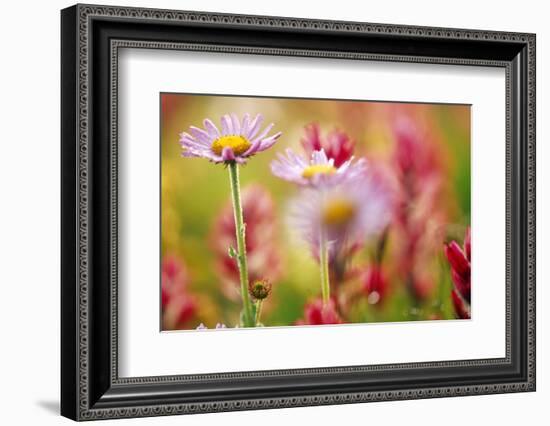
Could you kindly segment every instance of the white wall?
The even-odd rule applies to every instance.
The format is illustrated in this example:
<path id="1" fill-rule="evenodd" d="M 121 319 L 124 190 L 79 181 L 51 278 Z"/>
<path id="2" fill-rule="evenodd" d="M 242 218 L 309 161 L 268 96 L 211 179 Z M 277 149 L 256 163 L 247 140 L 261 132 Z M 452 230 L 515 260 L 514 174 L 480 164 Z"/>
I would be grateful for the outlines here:
<path id="1" fill-rule="evenodd" d="M 4 3 L 2 7 L 0 85 L 0 200 L 0 326 L 0 384 L 1 416 L 3 424 L 63 424 L 69 421 L 57 416 L 59 387 L 59 98 L 59 10 L 72 2 L 53 0 L 48 2 L 26 1 Z M 321 407 L 150 419 L 122 420 L 119 424 L 184 424 L 193 425 L 236 424 L 243 425 L 298 424 L 312 421 L 319 425 L 329 425 L 347 422 L 422 425 L 465 425 L 489 420 L 492 424 L 513 425 L 532 420 L 534 424 L 545 424 L 550 398 L 550 369 L 548 365 L 550 336 L 549 292 L 546 287 L 550 277 L 548 240 L 549 235 L 550 199 L 547 188 L 550 183 L 550 168 L 544 166 L 550 157 L 548 141 L 550 126 L 545 118 L 550 115 L 548 80 L 550 73 L 550 30 L 543 1 L 463 1 L 450 3 L 438 1 L 407 1 L 365 2 L 353 0 L 299 2 L 282 0 L 263 2 L 247 0 L 153 0 L 113 1 L 104 0 L 103 4 L 122 4 L 136 6 L 393 23 L 531 32 L 537 32 L 538 161 L 538 389 L 536 393 Z"/>

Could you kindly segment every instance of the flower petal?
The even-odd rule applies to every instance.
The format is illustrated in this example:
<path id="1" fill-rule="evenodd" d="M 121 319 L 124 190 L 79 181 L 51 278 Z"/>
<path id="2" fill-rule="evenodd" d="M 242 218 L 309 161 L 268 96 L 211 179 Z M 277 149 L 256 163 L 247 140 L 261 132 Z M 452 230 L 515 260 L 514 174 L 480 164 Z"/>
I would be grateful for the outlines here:
<path id="1" fill-rule="evenodd" d="M 262 114 L 257 114 L 255 118 L 253 120 L 249 125 L 249 129 L 247 134 L 242 134 L 249 139 L 254 138 L 254 137 L 257 133 L 264 119 Z"/>
<path id="2" fill-rule="evenodd" d="M 469 275 L 470 271 L 470 265 L 464 253 L 459 245 L 455 241 L 451 241 L 449 244 L 445 245 L 445 253 L 450 263 L 452 268 L 459 274 L 464 276 Z"/>
<path id="3" fill-rule="evenodd" d="M 203 145 L 196 141 L 185 141 L 180 144 L 183 150 L 184 149 L 194 149 L 194 150 L 210 152 L 210 148 Z"/>
<path id="4" fill-rule="evenodd" d="M 194 138 L 206 144 L 210 144 L 211 143 L 211 139 L 207 132 L 204 130 L 194 126 L 190 126 L 190 131 Z"/>
<path id="5" fill-rule="evenodd" d="M 246 137 L 247 134 L 249 129 L 250 119 L 250 115 L 247 113 L 245 113 L 243 117 L 242 124 L 240 128 L 240 134 Z"/>
<path id="6" fill-rule="evenodd" d="M 261 146 L 261 140 L 258 140 L 253 143 L 248 150 L 243 153 L 242 156 L 245 157 L 250 156 L 254 154 L 258 151 Z"/>
<path id="7" fill-rule="evenodd" d="M 259 147 L 257 151 L 262 151 L 266 150 L 272 146 L 274 145 L 277 140 L 282 134 L 282 132 L 278 132 L 270 137 L 262 140 L 261 142 L 261 146 Z"/>
<path id="8" fill-rule="evenodd" d="M 455 311 L 460 319 L 471 319 L 470 307 L 468 305 L 454 288 L 451 293 L 452 300 L 455 310 Z"/>
<path id="9" fill-rule="evenodd" d="M 265 127 L 263 131 L 250 142 L 252 143 L 256 142 L 255 141 L 263 139 L 269 132 L 272 128 L 274 125 L 274 123 L 270 123 L 269 125 Z"/>
<path id="10" fill-rule="evenodd" d="M 329 162 L 324 150 L 325 149 L 322 149 L 318 151 L 314 151 L 312 154 L 312 164 L 317 165 L 324 165 L 329 164 Z"/>
<path id="11" fill-rule="evenodd" d="M 222 134 L 225 135 L 229 135 L 233 134 L 233 129 L 232 122 L 230 116 L 226 114 L 227 115 L 222 116 L 221 120 L 222 126 Z"/>
<path id="12" fill-rule="evenodd" d="M 233 129 L 233 134 L 238 135 L 240 134 L 240 123 L 238 118 L 236 114 L 234 113 L 231 114 L 231 118 Z"/>
<path id="13" fill-rule="evenodd" d="M 471 297 L 471 281 L 470 276 L 465 276 L 458 274 L 455 269 L 451 269 L 451 277 L 456 289 L 465 300 L 469 302 Z"/>
<path id="14" fill-rule="evenodd" d="M 224 161 L 234 161 L 235 159 L 235 155 L 231 147 L 224 147 L 222 151 L 221 156 L 222 157 Z"/>
<path id="15" fill-rule="evenodd" d="M 180 145 L 184 143 L 198 144 L 204 147 L 210 147 L 210 143 L 208 142 L 204 142 L 195 138 L 189 134 L 185 132 L 181 132 L 183 133 L 180 133 Z"/>
<path id="16" fill-rule="evenodd" d="M 220 137 L 221 135 L 218 129 L 214 123 L 209 119 L 204 119 L 203 124 L 209 135 L 211 139 L 216 139 Z"/>
<path id="17" fill-rule="evenodd" d="M 464 249 L 468 260 L 471 261 L 471 231 L 470 227 L 468 227 L 466 233 L 466 235 L 464 241 Z"/>

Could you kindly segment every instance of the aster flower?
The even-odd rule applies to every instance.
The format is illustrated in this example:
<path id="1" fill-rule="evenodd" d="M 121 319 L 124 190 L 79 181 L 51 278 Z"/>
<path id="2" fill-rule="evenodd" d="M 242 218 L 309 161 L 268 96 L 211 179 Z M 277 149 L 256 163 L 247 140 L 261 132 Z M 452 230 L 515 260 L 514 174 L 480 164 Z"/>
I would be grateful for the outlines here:
<path id="1" fill-rule="evenodd" d="M 278 152 L 278 159 L 271 162 L 271 170 L 274 175 L 280 178 L 297 184 L 303 186 L 335 185 L 354 178 L 365 172 L 366 166 L 365 160 L 361 159 L 354 163 L 352 157 L 337 167 L 334 160 L 328 158 L 323 148 L 318 151 L 312 151 L 309 161 L 302 156 L 295 153 L 290 149 L 285 150 L 286 156 Z"/>
<path id="2" fill-rule="evenodd" d="M 303 189 L 297 197 L 289 205 L 289 224 L 292 230 L 296 230 L 301 239 L 310 245 L 314 257 L 318 258 L 321 230 L 325 233 L 328 240 L 330 259 L 344 244 L 352 244 L 365 239 L 382 231 L 389 221 L 391 212 L 389 210 L 391 201 L 388 195 L 369 174 L 365 174 L 361 177 L 344 185 L 339 185 L 320 191 L 309 188 Z"/>
<path id="3" fill-rule="evenodd" d="M 222 116 L 220 130 L 209 118 L 203 121 L 204 129 L 193 126 L 189 127 L 189 133 L 185 132 L 180 134 L 180 142 L 182 149 L 182 157 L 200 157 L 205 158 L 215 163 L 229 162 L 246 163 L 248 158 L 271 147 L 281 135 L 281 131 L 268 137 L 274 123 L 270 124 L 260 131 L 263 120 L 263 116 L 259 114 L 251 120 L 250 115 L 246 113 L 240 121 L 235 113 Z"/>
<path id="4" fill-rule="evenodd" d="M 320 190 L 316 188 L 305 188 L 291 204 L 289 211 L 289 221 L 291 228 L 297 231 L 301 238 L 309 244 L 313 255 L 319 261 L 321 276 L 321 288 L 324 302 L 328 303 L 330 295 L 329 262 L 334 259 L 337 254 L 349 246 L 363 241 L 368 237 L 380 232 L 388 223 L 390 214 L 389 206 L 390 202 L 389 196 L 372 176 L 366 172 L 354 180 L 346 181 L 346 184 L 327 187 Z"/>
<path id="5" fill-rule="evenodd" d="M 324 303 L 320 298 L 311 302 L 307 303 L 304 308 L 304 318 L 297 321 L 295 325 L 319 325 L 340 324 L 343 322 L 338 314 L 334 300 L 330 299 L 328 303 Z"/>
<path id="6" fill-rule="evenodd" d="M 246 247 L 246 225 L 243 218 L 238 165 L 246 163 L 247 159 L 257 153 L 266 150 L 272 146 L 280 136 L 281 132 L 268 136 L 274 124 L 269 125 L 260 132 L 263 116 L 259 113 L 252 121 L 247 113 L 240 122 L 236 114 L 226 114 L 221 119 L 221 132 L 209 118 L 204 120 L 204 130 L 194 126 L 190 126 L 190 134 L 185 132 L 181 134 L 182 157 L 203 157 L 215 163 L 225 163 L 228 167 L 235 225 L 235 232 L 237 247 L 229 246 L 228 250 L 236 260 L 239 268 L 240 284 L 240 292 L 243 306 L 243 310 L 241 315 L 243 326 L 250 327 L 255 325 L 253 308 L 248 293 L 249 280 Z"/>
<path id="7" fill-rule="evenodd" d="M 462 319 L 470 319 L 471 289 L 471 232 L 469 227 L 465 236 L 463 249 L 456 241 L 452 241 L 444 246 L 444 251 L 451 267 L 451 276 L 453 283 L 453 288 L 451 294 L 452 302 L 458 317 Z"/>
<path id="8" fill-rule="evenodd" d="M 311 123 L 305 127 L 305 136 L 300 140 L 305 151 L 310 155 L 315 151 L 324 150 L 328 158 L 334 161 L 334 166 L 338 168 L 351 159 L 353 154 L 355 143 L 346 133 L 336 129 L 330 132 L 323 138 L 318 123 Z"/>

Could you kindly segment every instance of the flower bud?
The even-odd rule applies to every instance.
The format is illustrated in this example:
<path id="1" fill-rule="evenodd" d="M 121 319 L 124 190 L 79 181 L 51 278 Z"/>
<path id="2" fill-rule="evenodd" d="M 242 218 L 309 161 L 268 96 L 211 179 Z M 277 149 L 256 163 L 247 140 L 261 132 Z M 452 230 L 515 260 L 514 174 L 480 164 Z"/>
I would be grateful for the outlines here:
<path id="1" fill-rule="evenodd" d="M 258 280 L 254 282 L 249 283 L 249 293 L 254 299 L 259 300 L 263 300 L 267 298 L 271 292 L 272 286 L 270 282 L 266 279 L 261 279 L 263 280 Z"/>

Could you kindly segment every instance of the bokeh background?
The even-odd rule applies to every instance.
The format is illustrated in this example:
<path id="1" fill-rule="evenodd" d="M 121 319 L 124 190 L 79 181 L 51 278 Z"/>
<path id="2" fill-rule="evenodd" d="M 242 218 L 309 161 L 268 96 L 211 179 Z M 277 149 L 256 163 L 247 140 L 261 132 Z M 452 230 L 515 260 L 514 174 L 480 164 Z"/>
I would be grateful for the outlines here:
<path id="1" fill-rule="evenodd" d="M 296 191 L 294 186 L 272 175 L 269 166 L 275 155 L 288 147 L 302 153 L 306 127 L 316 123 L 323 137 L 332 132 L 349 138 L 354 144 L 354 157 L 364 157 L 388 182 L 397 199 L 391 222 L 383 240 L 368 241 L 354 253 L 337 280 L 342 300 L 343 322 L 370 322 L 454 319 L 459 317 L 451 300 L 451 269 L 443 249 L 444 243 L 454 239 L 461 245 L 470 222 L 470 107 L 465 105 L 426 104 L 194 95 L 162 93 L 161 98 L 161 118 L 162 198 L 161 202 L 162 298 L 162 330 L 194 329 L 201 324 L 213 329 L 219 323 L 231 328 L 237 324 L 241 307 L 238 292 L 238 272 L 226 252 L 233 236 L 228 173 L 225 167 L 200 158 L 182 158 L 178 135 L 192 124 L 200 128 L 205 117 L 217 123 L 222 115 L 231 112 L 264 115 L 266 123 L 275 122 L 274 130 L 284 133 L 274 147 L 253 157 L 241 170 L 241 186 L 248 230 L 253 226 L 255 236 L 249 251 L 249 264 L 252 276 L 256 273 L 272 281 L 273 289 L 263 308 L 262 323 L 266 326 L 286 326 L 296 324 L 314 324 L 315 299 L 319 297 L 319 269 L 309 250 L 291 237 L 285 221 L 287 202 Z M 407 133 L 403 134 L 400 123 L 407 123 Z"/>

